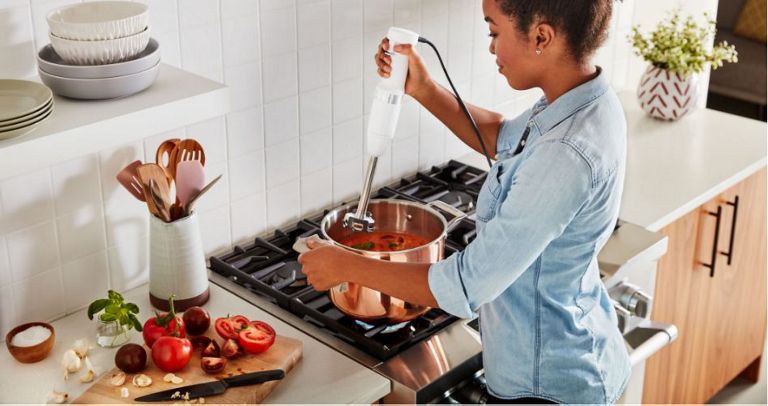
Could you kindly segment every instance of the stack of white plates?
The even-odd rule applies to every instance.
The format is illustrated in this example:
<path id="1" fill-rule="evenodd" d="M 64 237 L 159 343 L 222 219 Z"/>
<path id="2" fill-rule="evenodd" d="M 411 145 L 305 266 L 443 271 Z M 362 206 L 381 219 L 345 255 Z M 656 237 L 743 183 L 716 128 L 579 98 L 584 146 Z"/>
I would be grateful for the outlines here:
<path id="1" fill-rule="evenodd" d="M 149 36 L 147 4 L 127 1 L 92 1 L 67 6 L 50 12 L 47 17 L 50 30 L 51 44 L 44 46 L 38 53 L 38 68 L 41 80 L 57 94 L 75 99 L 109 99 L 127 96 L 141 91 L 149 87 L 158 76 L 160 59 L 159 44 Z"/>
<path id="2" fill-rule="evenodd" d="M 32 130 L 48 118 L 53 110 L 53 95 L 51 89 L 39 83 L 29 81 L 0 79 L 0 140 L 22 135 Z"/>

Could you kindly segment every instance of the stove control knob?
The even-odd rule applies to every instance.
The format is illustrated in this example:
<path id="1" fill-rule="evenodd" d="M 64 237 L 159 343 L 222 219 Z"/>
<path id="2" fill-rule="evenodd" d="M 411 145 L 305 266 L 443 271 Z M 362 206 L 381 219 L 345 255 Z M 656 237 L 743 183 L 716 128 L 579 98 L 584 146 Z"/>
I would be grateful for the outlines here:
<path id="1" fill-rule="evenodd" d="M 609 291 L 610 297 L 616 301 L 622 307 L 628 311 L 631 315 L 646 319 L 650 313 L 652 302 L 652 297 L 636 286 L 625 282 L 622 282 L 613 287 Z"/>

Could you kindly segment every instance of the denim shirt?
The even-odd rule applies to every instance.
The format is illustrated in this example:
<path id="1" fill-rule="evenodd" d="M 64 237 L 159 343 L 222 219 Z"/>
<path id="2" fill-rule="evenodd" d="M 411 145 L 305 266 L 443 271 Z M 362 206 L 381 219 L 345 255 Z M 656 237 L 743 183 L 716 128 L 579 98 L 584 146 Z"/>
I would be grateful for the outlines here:
<path id="1" fill-rule="evenodd" d="M 614 403 L 622 393 L 630 374 L 629 359 L 610 299 L 600 279 L 596 256 L 612 232 L 617 218 L 623 185 L 626 154 L 626 123 L 619 100 L 601 73 L 597 77 L 571 90 L 548 105 L 544 98 L 523 114 L 502 124 L 497 141 L 497 162 L 493 165 L 481 190 L 476 209 L 478 237 L 462 251 L 429 267 L 429 286 L 441 309 L 462 318 L 480 317 L 484 367 L 489 393 L 500 398 L 539 397 L 562 403 Z M 526 128 L 530 128 L 526 145 L 520 154 L 513 154 Z"/>

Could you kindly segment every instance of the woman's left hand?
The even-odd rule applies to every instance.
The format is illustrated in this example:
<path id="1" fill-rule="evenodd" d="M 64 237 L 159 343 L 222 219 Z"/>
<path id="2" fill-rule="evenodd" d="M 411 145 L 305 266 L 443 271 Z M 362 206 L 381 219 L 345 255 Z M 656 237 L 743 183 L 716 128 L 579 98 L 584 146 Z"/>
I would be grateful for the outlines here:
<path id="1" fill-rule="evenodd" d="M 298 261 L 302 266 L 302 271 L 307 277 L 308 282 L 316 291 L 323 291 L 347 281 L 344 276 L 350 263 L 350 256 L 356 257 L 357 255 L 341 248 L 332 245 L 314 242 L 310 240 L 307 244 L 311 251 L 303 253 L 298 257 Z"/>

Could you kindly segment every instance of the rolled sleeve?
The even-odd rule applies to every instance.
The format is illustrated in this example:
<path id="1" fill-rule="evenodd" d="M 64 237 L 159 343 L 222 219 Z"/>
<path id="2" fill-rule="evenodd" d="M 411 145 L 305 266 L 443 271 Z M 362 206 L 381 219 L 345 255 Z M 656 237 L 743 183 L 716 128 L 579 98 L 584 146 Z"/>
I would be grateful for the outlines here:
<path id="1" fill-rule="evenodd" d="M 428 274 L 428 280 L 429 286 L 440 308 L 445 311 L 460 318 L 468 319 L 475 318 L 477 315 L 468 301 L 464 285 L 461 279 L 460 262 L 460 258 L 464 252 L 457 252 L 447 259 L 434 264 L 430 268 Z"/>
<path id="2" fill-rule="evenodd" d="M 482 305 L 495 299 L 529 268 L 551 242 L 560 235 L 589 199 L 594 188 L 591 166 L 575 148 L 565 142 L 551 141 L 538 144 L 513 175 L 505 198 L 497 215 L 487 223 L 481 233 L 461 252 L 431 266 L 429 272 L 429 285 L 440 307 L 450 313 L 463 318 L 471 318 Z"/>

